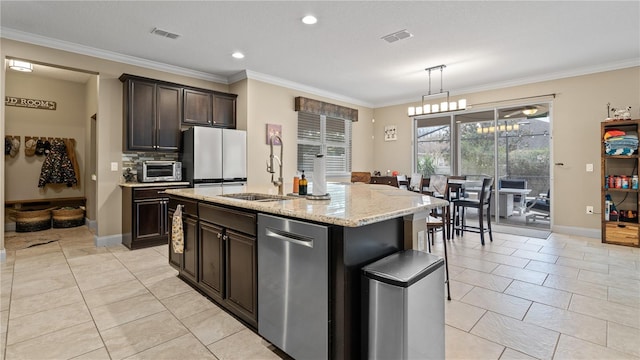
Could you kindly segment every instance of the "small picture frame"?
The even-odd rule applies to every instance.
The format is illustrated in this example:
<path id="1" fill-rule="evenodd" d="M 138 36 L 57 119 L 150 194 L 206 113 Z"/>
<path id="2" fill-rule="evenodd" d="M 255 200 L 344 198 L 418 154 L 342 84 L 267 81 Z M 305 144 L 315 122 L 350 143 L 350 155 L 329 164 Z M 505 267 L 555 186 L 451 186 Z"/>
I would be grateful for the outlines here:
<path id="1" fill-rule="evenodd" d="M 397 140 L 397 135 L 396 126 L 394 125 L 389 125 L 384 127 L 384 140 L 387 141 L 393 141 Z"/>
<path id="2" fill-rule="evenodd" d="M 271 137 L 275 135 L 280 137 L 281 139 L 282 135 L 282 125 L 276 124 L 267 124 L 266 127 L 266 144 L 269 145 Z M 273 144 L 274 145 L 281 145 L 281 143 L 279 139 L 275 138 Z"/>

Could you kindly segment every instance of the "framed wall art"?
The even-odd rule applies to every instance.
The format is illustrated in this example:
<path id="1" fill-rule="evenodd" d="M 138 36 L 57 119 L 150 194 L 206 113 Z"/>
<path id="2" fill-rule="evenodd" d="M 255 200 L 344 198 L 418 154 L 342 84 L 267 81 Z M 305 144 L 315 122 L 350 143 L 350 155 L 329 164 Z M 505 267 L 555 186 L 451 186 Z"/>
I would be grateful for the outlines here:
<path id="1" fill-rule="evenodd" d="M 272 136 L 276 135 L 282 138 L 282 125 L 276 124 L 267 124 L 266 139 L 266 144 L 268 145 L 270 144 L 270 140 Z M 274 139 L 274 141 L 273 145 L 281 145 L 280 141 L 278 139 Z"/>
<path id="2" fill-rule="evenodd" d="M 397 135 L 396 126 L 394 125 L 389 125 L 384 127 L 384 140 L 387 141 L 393 141 L 397 140 Z"/>

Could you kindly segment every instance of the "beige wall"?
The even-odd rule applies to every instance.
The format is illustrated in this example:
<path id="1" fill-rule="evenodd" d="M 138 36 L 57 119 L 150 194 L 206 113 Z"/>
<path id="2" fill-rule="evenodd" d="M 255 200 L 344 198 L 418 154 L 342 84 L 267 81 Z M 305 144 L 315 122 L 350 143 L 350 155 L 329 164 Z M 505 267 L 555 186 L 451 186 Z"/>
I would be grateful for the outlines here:
<path id="1" fill-rule="evenodd" d="M 43 110 L 9 106 L 5 107 L 5 131 L 7 135 L 20 136 L 21 143 L 20 150 L 15 157 L 5 157 L 5 201 L 17 201 L 84 196 L 85 142 L 85 121 L 84 117 L 85 101 L 84 84 L 48 78 L 32 74 L 9 71 L 6 74 L 5 84 L 8 96 L 56 101 L 56 110 Z M 72 138 L 76 140 L 76 155 L 79 167 L 79 186 L 68 187 L 64 184 L 50 184 L 41 189 L 37 187 L 45 156 L 25 156 L 25 136 L 36 137 L 47 137 Z"/>
<path id="2" fill-rule="evenodd" d="M 271 175 L 266 170 L 266 163 L 268 159 L 269 147 L 266 142 L 266 124 L 282 124 L 282 137 L 284 146 L 283 175 L 285 183 L 291 184 L 297 169 L 297 113 L 294 109 L 294 99 L 298 96 L 303 96 L 344 106 L 358 109 L 358 121 L 353 123 L 352 129 L 352 165 L 353 169 L 371 169 L 373 162 L 371 154 L 373 128 L 372 117 L 373 111 L 369 108 L 354 105 L 255 80 L 248 80 L 247 91 L 248 106 L 247 110 L 248 126 L 247 130 L 248 144 L 248 177 L 250 185 L 261 184 L 270 184 Z M 280 149 L 276 146 L 273 151 L 279 156 Z M 284 192 L 293 191 L 287 187 Z M 345 180 L 343 179 L 329 179 L 333 180 Z"/>
<path id="3" fill-rule="evenodd" d="M 631 106 L 633 118 L 640 118 L 640 67 L 625 69 L 562 79 L 497 90 L 464 95 L 469 104 L 474 104 L 554 93 L 558 94 L 553 102 L 552 123 L 552 163 L 560 162 L 565 166 L 552 166 L 552 179 L 554 231 L 564 231 L 581 232 L 586 235 L 597 236 L 600 230 L 600 214 L 591 215 L 585 214 L 585 206 L 593 205 L 597 214 L 601 211 L 600 192 L 600 122 L 606 118 L 607 102 L 614 106 Z M 378 169 L 387 169 L 398 170 L 402 173 L 412 173 L 411 153 L 412 149 L 411 120 L 406 116 L 407 106 L 414 106 L 418 103 L 412 103 L 375 109 L 374 167 Z M 396 125 L 398 129 L 398 141 L 385 142 L 382 136 L 385 125 Z M 588 162 L 594 164 L 595 172 L 585 172 L 585 166 Z M 468 111 L 481 110 L 480 106 Z"/>

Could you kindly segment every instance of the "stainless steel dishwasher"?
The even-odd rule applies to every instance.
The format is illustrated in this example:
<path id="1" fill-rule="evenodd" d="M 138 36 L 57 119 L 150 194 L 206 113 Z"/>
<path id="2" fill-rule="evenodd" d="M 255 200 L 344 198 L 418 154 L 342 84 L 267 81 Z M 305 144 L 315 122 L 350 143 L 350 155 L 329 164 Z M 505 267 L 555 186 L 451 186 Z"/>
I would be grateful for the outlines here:
<path id="1" fill-rule="evenodd" d="M 327 359 L 329 355 L 329 304 L 328 281 L 328 227 L 262 214 L 258 214 L 258 331 L 263 337 L 295 359 Z"/>

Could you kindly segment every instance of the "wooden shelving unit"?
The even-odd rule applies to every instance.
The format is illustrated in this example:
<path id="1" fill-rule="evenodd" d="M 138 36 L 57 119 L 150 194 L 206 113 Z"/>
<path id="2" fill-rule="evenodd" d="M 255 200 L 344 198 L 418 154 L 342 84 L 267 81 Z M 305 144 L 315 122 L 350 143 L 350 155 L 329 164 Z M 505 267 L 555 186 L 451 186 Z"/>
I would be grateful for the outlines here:
<path id="1" fill-rule="evenodd" d="M 601 202 L 602 242 L 629 246 L 640 247 L 640 224 L 638 220 L 638 211 L 640 207 L 640 191 L 632 188 L 632 175 L 638 175 L 640 160 L 637 149 L 632 156 L 618 155 L 605 155 L 605 145 L 603 140 L 605 132 L 612 129 L 618 129 L 628 132 L 638 133 L 640 129 L 640 119 L 635 120 L 622 120 L 606 121 L 601 123 Z M 621 176 L 627 175 L 630 187 L 624 189 L 608 187 L 606 176 Z M 618 217 L 605 220 L 605 200 L 606 194 L 610 196 L 618 211 Z"/>

